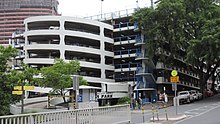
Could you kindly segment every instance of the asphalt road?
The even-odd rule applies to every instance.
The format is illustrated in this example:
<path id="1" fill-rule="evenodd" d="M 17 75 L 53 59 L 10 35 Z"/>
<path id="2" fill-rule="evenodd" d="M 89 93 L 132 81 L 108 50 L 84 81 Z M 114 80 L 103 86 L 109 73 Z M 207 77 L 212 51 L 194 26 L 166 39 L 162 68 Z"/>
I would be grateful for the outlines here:
<path id="1" fill-rule="evenodd" d="M 178 114 L 183 114 L 187 115 L 187 118 L 181 120 L 175 121 L 160 121 L 157 123 L 168 124 L 220 124 L 220 94 L 218 94 L 216 95 L 203 100 L 197 101 L 196 101 L 193 103 L 180 105 L 177 109 Z M 133 124 L 137 124 L 150 122 L 150 118 L 152 118 L 152 111 L 150 110 L 145 110 L 143 115 L 142 111 L 133 111 L 131 115 L 132 118 L 131 119 Z M 167 108 L 168 116 L 168 118 L 176 115 L 176 107 L 172 106 Z M 159 112 L 159 117 L 165 115 L 165 111 L 164 109 L 160 109 Z M 157 119 L 156 116 L 157 117 L 155 113 L 155 118 L 156 119 Z M 143 117 L 144 114 L 144 119 Z"/>

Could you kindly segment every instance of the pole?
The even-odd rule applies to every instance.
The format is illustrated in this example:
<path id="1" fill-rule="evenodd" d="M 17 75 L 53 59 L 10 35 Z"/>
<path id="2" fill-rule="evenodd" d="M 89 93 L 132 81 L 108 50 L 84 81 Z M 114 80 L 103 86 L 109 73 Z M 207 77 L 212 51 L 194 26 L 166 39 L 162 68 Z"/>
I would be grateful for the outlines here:
<path id="1" fill-rule="evenodd" d="M 21 101 L 21 114 L 25 113 L 24 112 L 24 85 L 22 83 L 22 94 L 21 98 L 22 96 Z"/>
<path id="2" fill-rule="evenodd" d="M 153 123 L 154 121 L 154 107 L 152 103 L 152 113 Z"/>
<path id="3" fill-rule="evenodd" d="M 175 106 L 176 110 L 176 116 L 177 114 L 177 83 L 175 83 L 175 102 L 176 108 Z"/>
<path id="4" fill-rule="evenodd" d="M 143 120 L 143 124 L 145 120 L 144 117 L 144 107 L 142 105 L 142 110 Z"/>
<path id="5" fill-rule="evenodd" d="M 139 8 L 138 1 L 139 0 L 136 0 L 136 4 L 137 8 Z"/>
<path id="6" fill-rule="evenodd" d="M 153 0 L 151 0 L 151 8 L 153 8 Z"/>
<path id="7" fill-rule="evenodd" d="M 78 109 L 78 102 L 79 88 L 79 76 L 77 75 L 73 75 L 73 90 L 75 94 L 74 93 L 75 97 L 75 108 Z"/>
<path id="8" fill-rule="evenodd" d="M 102 2 L 105 0 L 101 0 L 101 18 L 102 20 L 102 5 L 103 3 Z"/>

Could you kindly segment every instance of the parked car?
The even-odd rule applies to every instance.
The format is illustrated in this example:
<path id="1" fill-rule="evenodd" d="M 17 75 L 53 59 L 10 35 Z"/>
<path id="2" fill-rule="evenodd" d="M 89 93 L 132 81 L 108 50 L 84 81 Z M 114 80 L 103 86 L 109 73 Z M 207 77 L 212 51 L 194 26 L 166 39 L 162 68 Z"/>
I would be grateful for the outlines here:
<path id="1" fill-rule="evenodd" d="M 196 91 L 197 90 L 190 90 L 190 92 L 192 95 L 194 99 L 195 100 L 199 100 L 199 97 Z"/>
<path id="2" fill-rule="evenodd" d="M 209 89 L 208 88 L 206 92 L 208 97 L 213 96 L 214 95 L 213 91 L 212 91 Z"/>
<path id="3" fill-rule="evenodd" d="M 189 91 L 190 95 L 190 102 L 194 102 L 195 100 L 193 94 L 194 96 L 193 92 Z"/>
<path id="4" fill-rule="evenodd" d="M 203 98 L 203 94 L 198 91 L 197 92 L 198 96 L 198 100 L 204 99 Z"/>
<path id="5" fill-rule="evenodd" d="M 178 91 L 178 96 L 177 96 L 179 100 L 180 103 L 187 102 L 185 103 L 190 103 L 191 102 L 190 99 L 190 95 L 189 91 L 180 91 L 179 93 Z"/>

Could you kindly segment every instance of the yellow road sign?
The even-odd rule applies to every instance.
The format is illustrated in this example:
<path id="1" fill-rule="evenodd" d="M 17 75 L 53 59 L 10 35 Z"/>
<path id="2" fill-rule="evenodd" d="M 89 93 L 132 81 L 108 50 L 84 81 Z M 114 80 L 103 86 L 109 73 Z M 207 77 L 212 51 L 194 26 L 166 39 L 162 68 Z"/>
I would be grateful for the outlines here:
<path id="1" fill-rule="evenodd" d="M 22 90 L 22 86 L 14 86 L 14 90 Z"/>
<path id="2" fill-rule="evenodd" d="M 34 86 L 24 86 L 24 90 L 34 90 Z M 14 90 L 22 90 L 22 86 L 14 86 Z"/>
<path id="3" fill-rule="evenodd" d="M 174 77 L 178 75 L 178 74 L 177 70 L 172 70 L 171 75 Z"/>
<path id="4" fill-rule="evenodd" d="M 23 92 L 21 91 L 12 91 L 12 94 L 17 95 L 22 95 Z"/>
<path id="5" fill-rule="evenodd" d="M 170 82 L 179 82 L 179 76 L 173 76 L 171 77 L 170 78 Z"/>
<path id="6" fill-rule="evenodd" d="M 24 86 L 24 90 L 34 90 L 34 86 Z"/>

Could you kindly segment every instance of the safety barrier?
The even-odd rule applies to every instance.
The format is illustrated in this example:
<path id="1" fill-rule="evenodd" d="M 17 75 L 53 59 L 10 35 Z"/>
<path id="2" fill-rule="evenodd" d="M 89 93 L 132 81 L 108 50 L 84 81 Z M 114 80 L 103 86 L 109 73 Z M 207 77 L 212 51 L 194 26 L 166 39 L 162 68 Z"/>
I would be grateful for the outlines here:
<path id="1" fill-rule="evenodd" d="M 4 116 L 0 116 L 0 124 L 105 124 L 103 123 L 108 124 L 118 123 L 116 124 L 123 123 L 129 123 L 131 122 L 130 105 L 116 105 L 118 106 L 101 107 L 89 109 L 68 110 L 62 111 L 51 112 L 39 113 L 26 114 L 16 115 Z"/>

